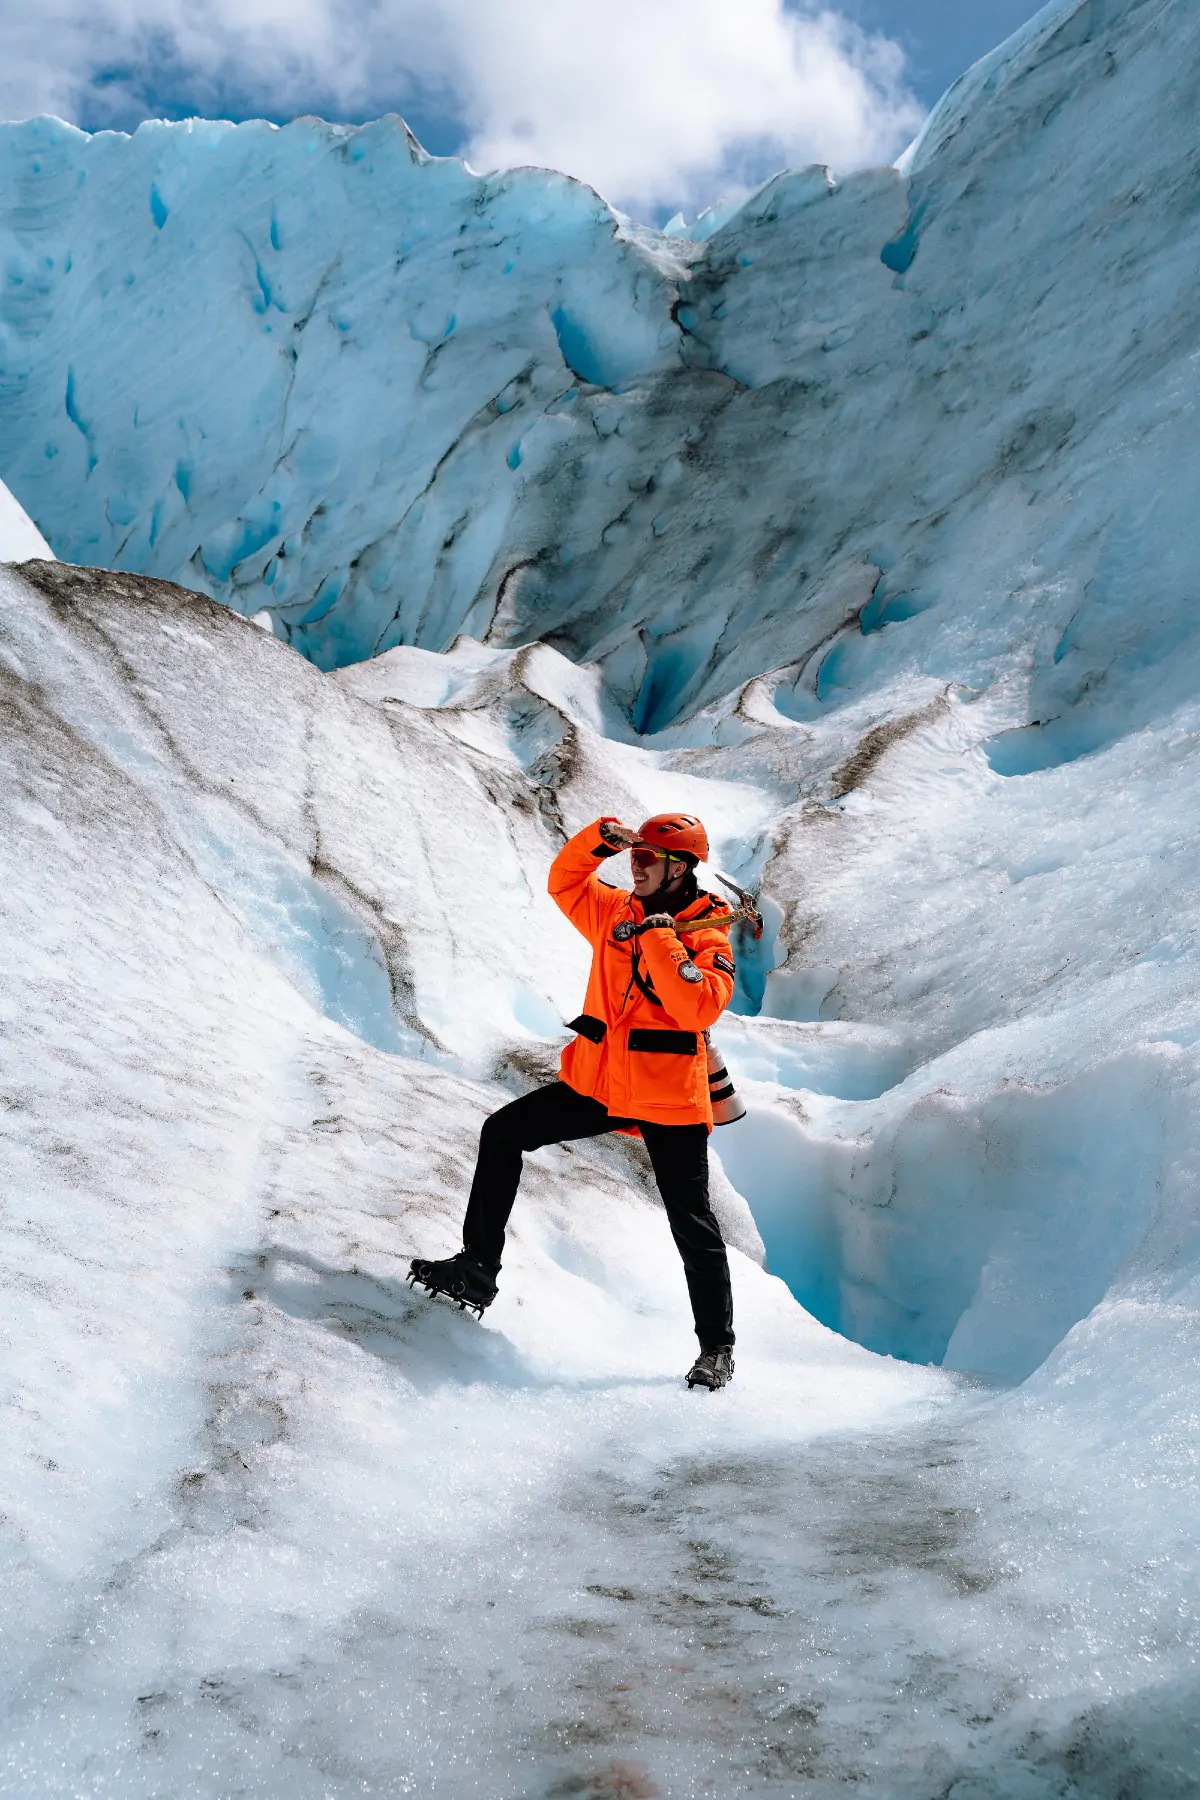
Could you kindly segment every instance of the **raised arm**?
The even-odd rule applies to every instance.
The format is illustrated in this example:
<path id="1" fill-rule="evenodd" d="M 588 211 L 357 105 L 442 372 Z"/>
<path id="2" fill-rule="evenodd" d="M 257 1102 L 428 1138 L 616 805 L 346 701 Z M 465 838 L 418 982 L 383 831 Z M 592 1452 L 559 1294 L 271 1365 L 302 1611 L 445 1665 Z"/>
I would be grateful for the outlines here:
<path id="1" fill-rule="evenodd" d="M 626 904 L 625 892 L 600 882 L 598 872 L 602 863 L 626 846 L 619 839 L 633 837 L 615 818 L 603 818 L 570 838 L 555 858 L 548 878 L 548 891 L 559 907 L 582 934 L 594 945 L 604 934 L 611 916 Z M 608 837 L 601 832 L 601 825 L 609 829 Z"/>

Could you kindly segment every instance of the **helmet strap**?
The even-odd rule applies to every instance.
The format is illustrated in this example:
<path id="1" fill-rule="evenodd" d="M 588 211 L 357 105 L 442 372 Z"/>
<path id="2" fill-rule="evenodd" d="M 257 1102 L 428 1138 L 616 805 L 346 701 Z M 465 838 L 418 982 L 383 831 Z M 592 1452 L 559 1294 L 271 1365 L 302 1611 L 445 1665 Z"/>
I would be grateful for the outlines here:
<path id="1" fill-rule="evenodd" d="M 675 915 L 691 904 L 698 895 L 698 887 L 695 879 L 694 868 L 685 856 L 671 856 L 666 868 L 666 877 L 657 894 L 647 897 L 652 901 L 661 899 L 665 909 Z M 673 883 L 669 865 L 680 862 L 685 872 L 679 883 L 679 891 L 674 895 L 668 896 L 666 890 Z"/>

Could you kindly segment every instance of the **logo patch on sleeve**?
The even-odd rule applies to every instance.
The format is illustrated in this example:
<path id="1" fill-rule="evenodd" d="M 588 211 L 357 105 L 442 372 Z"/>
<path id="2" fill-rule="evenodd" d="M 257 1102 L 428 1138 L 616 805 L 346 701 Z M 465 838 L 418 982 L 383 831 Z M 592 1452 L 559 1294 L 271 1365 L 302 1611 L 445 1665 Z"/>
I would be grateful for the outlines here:
<path id="1" fill-rule="evenodd" d="M 722 970 L 732 976 L 735 974 L 735 967 L 734 963 L 731 959 L 720 953 L 713 957 L 714 966 Z"/>

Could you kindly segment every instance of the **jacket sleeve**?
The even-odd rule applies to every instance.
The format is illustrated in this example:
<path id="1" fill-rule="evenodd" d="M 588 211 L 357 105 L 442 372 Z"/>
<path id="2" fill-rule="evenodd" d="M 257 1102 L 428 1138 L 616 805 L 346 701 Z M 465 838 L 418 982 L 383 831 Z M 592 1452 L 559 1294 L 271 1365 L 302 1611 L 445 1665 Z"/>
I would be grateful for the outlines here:
<path id="1" fill-rule="evenodd" d="M 641 952 L 663 1005 L 681 1028 L 703 1031 L 712 1025 L 729 1004 L 734 989 L 733 962 L 727 934 L 714 929 L 703 933 L 693 944 L 691 957 L 674 930 L 660 928 L 642 932 L 639 941 Z M 701 980 L 683 978 L 679 969 L 691 963 L 701 972 Z"/>
<path id="2" fill-rule="evenodd" d="M 606 820 L 599 820 L 568 840 L 555 858 L 549 873 L 548 891 L 564 914 L 589 941 L 595 945 L 604 934 L 612 914 L 624 906 L 627 897 L 624 891 L 599 882 L 598 871 L 603 862 L 619 852 L 605 842 L 598 828 Z"/>

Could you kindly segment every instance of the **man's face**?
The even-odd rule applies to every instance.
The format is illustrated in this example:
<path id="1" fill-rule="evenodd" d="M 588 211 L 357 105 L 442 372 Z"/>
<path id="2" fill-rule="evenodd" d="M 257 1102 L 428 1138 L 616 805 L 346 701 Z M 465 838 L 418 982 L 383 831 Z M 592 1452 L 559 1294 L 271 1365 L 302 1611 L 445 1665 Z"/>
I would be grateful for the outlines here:
<path id="1" fill-rule="evenodd" d="M 636 845 L 630 850 L 633 875 L 633 891 L 638 898 L 644 901 L 654 895 L 667 895 L 678 889 L 686 875 L 688 864 L 681 858 L 673 857 L 643 845 Z"/>

